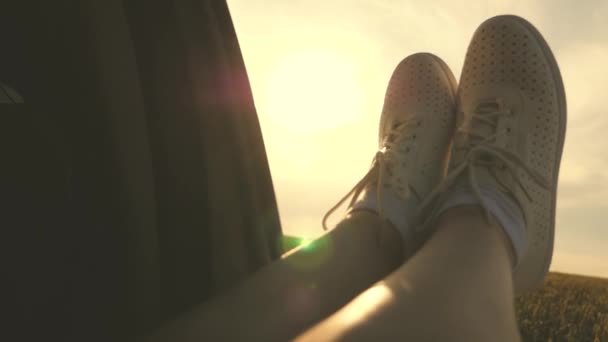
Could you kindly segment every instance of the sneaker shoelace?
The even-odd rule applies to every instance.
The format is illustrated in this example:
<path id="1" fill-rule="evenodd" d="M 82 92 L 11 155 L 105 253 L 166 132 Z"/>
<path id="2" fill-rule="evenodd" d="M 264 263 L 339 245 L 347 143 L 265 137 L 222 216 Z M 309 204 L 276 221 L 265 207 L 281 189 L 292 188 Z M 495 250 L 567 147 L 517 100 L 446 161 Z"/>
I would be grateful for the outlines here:
<path id="1" fill-rule="evenodd" d="M 431 206 L 431 203 L 442 203 L 448 194 L 445 190 L 454 185 L 462 174 L 468 173 L 468 182 L 472 191 L 483 211 L 487 222 L 492 224 L 492 218 L 488 205 L 483 198 L 478 180 L 477 167 L 485 167 L 498 185 L 504 189 L 507 193 L 512 192 L 501 180 L 496 174 L 496 170 L 507 171 L 516 182 L 531 203 L 532 197 L 524 185 L 518 172 L 520 168 L 535 182 L 544 189 L 550 188 L 549 182 L 539 173 L 529 167 L 521 157 L 503 147 L 498 146 L 494 143 L 500 136 L 509 134 L 509 128 L 501 132 L 498 132 L 500 117 L 512 115 L 512 110 L 504 108 L 501 98 L 479 104 L 471 118 L 469 129 L 463 126 L 459 127 L 456 134 L 461 134 L 466 143 L 456 147 L 456 151 L 462 150 L 468 151 L 462 162 L 451 170 L 437 187 L 433 189 L 420 205 L 417 217 L 422 224 L 417 226 L 417 231 L 428 225 L 440 209 L 440 205 Z M 494 132 L 490 134 L 480 132 L 478 128 L 480 124 L 485 124 Z M 430 207 L 434 208 L 429 214 L 425 213 Z M 423 221 L 422 217 L 427 217 Z"/>
<path id="2" fill-rule="evenodd" d="M 412 117 L 393 125 L 388 133 L 385 137 L 381 148 L 376 154 L 372 162 L 372 166 L 363 178 L 330 209 L 324 216 L 322 221 L 323 229 L 328 231 L 328 226 L 327 222 L 330 216 L 349 198 L 351 198 L 348 208 L 352 207 L 368 184 L 376 181 L 378 213 L 381 219 L 385 220 L 384 209 L 382 201 L 384 189 L 393 188 L 395 192 L 400 198 L 405 199 L 412 193 L 418 195 L 409 184 L 402 173 L 395 169 L 399 169 L 399 153 L 409 153 L 409 147 L 403 147 L 399 145 L 406 140 L 416 140 L 416 135 L 415 130 L 410 128 L 421 125 L 420 121 L 417 117 Z"/>

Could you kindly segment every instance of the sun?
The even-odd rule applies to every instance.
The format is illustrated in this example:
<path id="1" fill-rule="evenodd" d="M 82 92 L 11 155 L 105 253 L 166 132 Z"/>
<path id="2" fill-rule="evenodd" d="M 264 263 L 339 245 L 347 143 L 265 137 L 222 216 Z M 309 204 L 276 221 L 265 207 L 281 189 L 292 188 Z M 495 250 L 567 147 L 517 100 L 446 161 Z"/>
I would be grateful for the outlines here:
<path id="1" fill-rule="evenodd" d="M 263 108 L 259 111 L 272 123 L 280 126 L 285 129 L 301 133 L 313 133 L 330 129 L 346 124 L 358 118 L 362 113 L 362 96 L 361 83 L 357 71 L 359 66 L 352 56 L 334 51 L 323 49 L 303 49 L 286 55 L 272 67 L 265 93 Z"/>

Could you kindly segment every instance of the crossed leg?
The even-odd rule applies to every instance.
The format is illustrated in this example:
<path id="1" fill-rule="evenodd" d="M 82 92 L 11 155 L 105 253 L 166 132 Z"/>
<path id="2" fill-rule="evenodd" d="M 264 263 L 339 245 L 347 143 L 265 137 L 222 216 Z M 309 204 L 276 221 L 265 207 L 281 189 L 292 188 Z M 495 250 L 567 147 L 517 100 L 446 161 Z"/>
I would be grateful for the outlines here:
<path id="1" fill-rule="evenodd" d="M 335 314 L 301 335 L 297 341 L 343 340 L 348 341 L 388 341 L 399 340 L 424 341 L 516 341 L 520 339 L 515 317 L 513 299 L 512 270 L 513 256 L 510 244 L 500 227 L 487 224 L 477 206 L 464 206 L 447 210 L 439 220 L 437 231 L 417 254 L 383 280 L 364 292 Z"/>
<path id="2" fill-rule="evenodd" d="M 478 206 L 452 208 L 443 214 L 438 223 L 438 230 L 408 262 L 401 265 L 403 255 L 401 238 L 396 230 L 382 223 L 376 215 L 362 211 L 353 213 L 330 232 L 308 246 L 294 251 L 260 271 L 236 288 L 230 290 L 161 329 L 149 341 L 198 341 L 207 339 L 283 341 L 292 338 L 314 324 L 319 323 L 298 338 L 303 341 L 352 340 L 389 340 L 410 338 L 414 340 L 515 341 L 519 339 L 513 305 L 513 290 L 511 274 L 513 256 L 509 244 L 500 227 L 487 225 Z M 384 230 L 379 236 L 378 229 Z"/>

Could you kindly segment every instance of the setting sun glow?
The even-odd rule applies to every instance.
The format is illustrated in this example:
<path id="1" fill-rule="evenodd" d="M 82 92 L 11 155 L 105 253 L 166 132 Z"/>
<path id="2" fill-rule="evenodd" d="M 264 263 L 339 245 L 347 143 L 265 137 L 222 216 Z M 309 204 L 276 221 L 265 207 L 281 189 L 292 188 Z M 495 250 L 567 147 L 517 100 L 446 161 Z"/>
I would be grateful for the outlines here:
<path id="1" fill-rule="evenodd" d="M 309 133 L 337 127 L 358 118 L 362 114 L 361 103 L 362 90 L 360 82 L 357 77 L 357 65 L 346 54 L 342 55 L 333 51 L 317 49 L 295 51 L 288 54 L 273 67 L 261 106 L 263 112 L 273 123 L 289 130 L 305 133 Z"/>

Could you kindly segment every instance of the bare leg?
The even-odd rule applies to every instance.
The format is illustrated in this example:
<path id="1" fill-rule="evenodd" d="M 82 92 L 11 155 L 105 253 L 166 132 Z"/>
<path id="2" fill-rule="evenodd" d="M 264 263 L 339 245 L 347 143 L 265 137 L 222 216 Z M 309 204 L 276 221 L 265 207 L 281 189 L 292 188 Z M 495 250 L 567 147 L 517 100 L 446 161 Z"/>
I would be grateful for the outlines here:
<path id="1" fill-rule="evenodd" d="M 224 293 L 203 304 L 192 312 L 165 326 L 147 341 L 172 341 L 176 342 L 214 340 L 286 341 L 330 315 L 360 293 L 395 269 L 403 261 L 402 239 L 398 232 L 389 225 L 383 225 L 377 215 L 367 212 L 359 211 L 342 221 L 337 227 L 308 246 L 294 251 L 256 273 L 239 286 Z M 378 235 L 378 229 L 384 230 Z"/>
<path id="2" fill-rule="evenodd" d="M 345 307 L 301 336 L 300 341 L 342 340 L 367 341 L 375 340 L 382 341 L 402 340 L 415 341 L 516 341 L 520 339 L 513 306 L 512 261 L 511 248 L 500 227 L 486 224 L 478 207 L 469 206 L 450 209 L 443 214 L 439 221 L 438 231 L 415 256 L 385 279 L 359 296 Z"/>

